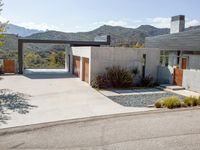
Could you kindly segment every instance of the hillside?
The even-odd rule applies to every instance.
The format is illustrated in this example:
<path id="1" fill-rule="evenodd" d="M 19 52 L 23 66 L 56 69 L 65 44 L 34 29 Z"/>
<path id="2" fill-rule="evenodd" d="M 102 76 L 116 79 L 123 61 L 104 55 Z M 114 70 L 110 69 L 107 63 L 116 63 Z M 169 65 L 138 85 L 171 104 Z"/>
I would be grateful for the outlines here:
<path id="1" fill-rule="evenodd" d="M 138 42 L 143 43 L 146 36 L 147 37 L 154 36 L 158 35 L 167 34 L 169 33 L 169 29 L 166 28 L 162 29 L 156 28 L 152 26 L 147 25 L 143 25 L 135 29 L 115 26 L 110 26 L 104 25 L 92 31 L 88 32 L 68 33 L 56 31 L 50 31 L 39 33 L 34 34 L 30 36 L 25 37 L 28 38 L 36 39 L 40 39 L 69 40 L 80 40 L 89 41 L 93 40 L 95 36 L 102 35 L 111 35 L 111 38 L 112 46 L 132 46 L 136 44 Z M 8 34 L 10 35 L 6 35 L 5 44 L 4 46 L 0 48 L 1 50 L 5 51 L 12 51 L 17 50 L 17 41 L 18 37 L 15 36 L 17 35 L 12 35 Z M 25 45 L 25 49 L 30 50 L 34 50 L 38 51 L 45 50 L 53 48 L 61 48 L 64 46 L 60 45 L 47 45 L 41 44 L 43 45 L 35 44 L 28 44 L 30 45 Z M 185 30 L 191 30 L 200 29 L 200 26 L 193 26 L 195 27 L 190 27 Z"/>
<path id="2" fill-rule="evenodd" d="M 28 36 L 29 36 L 36 33 L 42 32 L 44 31 L 41 31 L 33 29 L 28 29 L 23 27 L 17 26 L 13 24 L 8 24 L 6 31 L 7 34 L 15 34 L 23 37 Z"/>
<path id="3" fill-rule="evenodd" d="M 112 26 L 104 25 L 94 30 L 89 32 L 69 33 L 60 32 L 54 31 L 49 31 L 42 33 L 33 34 L 33 35 L 27 37 L 27 38 L 40 39 L 51 39 L 70 40 L 93 40 L 96 36 L 101 35 L 110 35 L 111 37 L 111 42 L 113 46 L 116 46 L 121 44 L 125 44 L 132 45 L 138 42 L 143 43 L 145 38 L 145 37 L 159 35 L 165 34 L 169 33 L 169 29 L 162 29 L 156 28 L 152 26 L 147 25 L 143 25 L 138 28 L 134 29 L 130 28 L 126 28 L 117 26 Z"/>

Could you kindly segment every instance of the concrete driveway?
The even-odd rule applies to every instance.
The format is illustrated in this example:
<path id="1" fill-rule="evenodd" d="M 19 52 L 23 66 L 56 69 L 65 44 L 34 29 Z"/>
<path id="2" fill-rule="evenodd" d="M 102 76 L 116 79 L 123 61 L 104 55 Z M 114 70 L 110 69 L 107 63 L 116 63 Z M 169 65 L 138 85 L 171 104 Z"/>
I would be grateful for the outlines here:
<path id="1" fill-rule="evenodd" d="M 6 108 L 4 108 L 3 113 L 0 117 L 0 129 L 11 127 L 34 124 L 48 122 L 71 119 L 87 117 L 129 112 L 146 111 L 152 109 L 146 108 L 132 108 L 124 107 L 118 104 L 113 102 L 101 94 L 97 91 L 93 89 L 86 83 L 81 81 L 73 76 L 69 74 L 60 74 L 50 75 L 34 75 L 24 76 L 20 75 L 8 76 L 2 76 L 0 82 L 0 98 L 4 99 Z M 7 94 L 11 99 L 11 100 L 4 96 Z M 6 89 L 8 90 L 1 90 Z"/>

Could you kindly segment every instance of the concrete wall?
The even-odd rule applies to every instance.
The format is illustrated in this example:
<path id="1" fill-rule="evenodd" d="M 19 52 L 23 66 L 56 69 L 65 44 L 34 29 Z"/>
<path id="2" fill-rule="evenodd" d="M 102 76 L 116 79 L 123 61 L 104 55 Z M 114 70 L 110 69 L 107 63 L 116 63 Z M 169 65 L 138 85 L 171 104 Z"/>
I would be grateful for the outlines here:
<path id="1" fill-rule="evenodd" d="M 188 66 L 189 69 L 196 69 L 200 70 L 200 55 L 187 55 L 189 59 Z"/>
<path id="2" fill-rule="evenodd" d="M 157 79 L 158 83 L 163 84 L 172 84 L 173 82 L 173 68 L 169 67 L 167 67 L 159 66 L 158 69 L 158 75 Z"/>
<path id="3" fill-rule="evenodd" d="M 109 67 L 118 66 L 124 67 L 127 68 L 132 69 L 136 67 L 140 70 L 140 73 L 142 73 L 142 60 L 143 54 L 146 54 L 146 75 L 151 75 L 156 81 L 157 77 L 157 68 L 159 64 L 160 56 L 160 51 L 156 49 L 143 49 L 116 47 L 92 47 L 91 52 L 91 79 L 93 79 L 97 75 L 105 72 L 105 68 Z"/>
<path id="4" fill-rule="evenodd" d="M 190 90 L 197 92 L 199 92 L 200 94 L 200 70 L 184 70 L 183 77 L 183 87 Z"/>

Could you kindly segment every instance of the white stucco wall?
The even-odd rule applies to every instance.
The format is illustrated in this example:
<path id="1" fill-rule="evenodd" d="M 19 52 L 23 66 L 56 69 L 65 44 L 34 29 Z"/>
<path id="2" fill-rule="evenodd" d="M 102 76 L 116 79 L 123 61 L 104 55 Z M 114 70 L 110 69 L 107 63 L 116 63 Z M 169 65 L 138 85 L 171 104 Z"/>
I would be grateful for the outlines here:
<path id="1" fill-rule="evenodd" d="M 127 68 L 132 69 L 136 67 L 140 70 L 140 75 L 142 72 L 142 60 L 143 54 L 146 54 L 146 75 L 151 75 L 155 80 L 156 82 L 157 76 L 157 69 L 159 65 L 160 57 L 160 51 L 157 49 L 139 49 L 133 48 L 113 47 L 72 47 L 71 50 L 70 55 L 71 53 L 71 58 L 73 58 L 73 56 L 80 56 L 81 58 L 80 71 L 80 78 L 82 81 L 82 58 L 84 57 L 89 58 L 89 84 L 94 79 L 96 75 L 100 74 L 105 72 L 105 69 L 108 67 L 119 66 Z M 72 60 L 71 66 L 73 67 L 73 62 Z"/>
<path id="2" fill-rule="evenodd" d="M 200 93 L 200 70 L 184 70 L 183 75 L 183 87 L 185 88 L 193 91 L 198 92 Z"/>
<path id="3" fill-rule="evenodd" d="M 188 66 L 189 69 L 199 69 L 200 71 L 200 55 L 189 55 L 189 59 Z"/>
<path id="4" fill-rule="evenodd" d="M 113 47 L 92 47 L 91 52 L 91 81 L 97 75 L 101 73 L 105 72 L 105 68 L 115 66 L 119 66 L 128 68 L 132 69 L 136 67 L 140 70 L 140 73 L 142 73 L 142 60 L 143 54 L 146 54 L 146 75 L 151 75 L 156 81 L 157 77 L 157 68 L 159 64 L 160 58 L 160 51 L 156 49 L 139 49 L 133 48 Z"/>

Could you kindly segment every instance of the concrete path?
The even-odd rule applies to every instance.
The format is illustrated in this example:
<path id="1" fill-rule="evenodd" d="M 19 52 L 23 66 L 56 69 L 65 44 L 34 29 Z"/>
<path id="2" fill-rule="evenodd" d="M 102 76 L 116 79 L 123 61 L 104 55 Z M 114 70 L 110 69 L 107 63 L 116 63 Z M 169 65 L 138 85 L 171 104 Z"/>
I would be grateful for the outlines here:
<path id="1" fill-rule="evenodd" d="M 162 84 L 164 85 L 161 85 L 158 87 L 157 88 L 167 91 L 177 94 L 187 97 L 193 96 L 194 97 L 199 97 L 200 95 L 200 93 L 195 92 L 193 91 L 187 90 L 184 88 L 179 86 L 166 84 Z"/>
<path id="2" fill-rule="evenodd" d="M 181 90 L 182 89 L 178 90 L 174 90 L 169 88 L 160 88 L 164 90 L 164 91 L 168 91 L 176 94 L 182 95 L 186 97 L 194 96 L 195 97 L 199 97 L 200 95 L 200 93 L 195 92 L 183 89 Z"/>
<path id="3" fill-rule="evenodd" d="M 153 110 L 148 108 L 132 108 L 124 107 L 112 101 L 93 89 L 86 83 L 81 81 L 73 76 L 69 74 L 58 74 L 54 75 L 34 75 L 22 76 L 18 75 L 12 76 L 2 76 L 3 80 L 0 80 L 0 90 L 5 89 L 11 90 L 11 94 L 7 92 L 13 100 L 6 100 L 8 104 L 5 111 L 8 114 L 3 114 L 3 118 L 0 114 L 0 129 L 11 127 L 33 124 L 63 120 L 70 119 L 97 116 L 120 113 Z M 30 97 L 26 96 L 26 100 L 22 101 L 20 95 L 14 94 L 17 92 L 23 93 L 26 95 L 30 95 Z"/>
<path id="4" fill-rule="evenodd" d="M 113 89 L 107 90 L 102 90 L 99 92 L 106 96 L 118 96 L 129 95 L 133 95 L 148 94 L 152 94 L 161 93 L 165 93 L 164 91 L 154 88 L 148 88 L 144 89 L 138 89 L 122 90 Z"/>
<path id="5" fill-rule="evenodd" d="M 88 120 L 66 123 L 62 123 L 44 128 L 33 129 L 27 132 L 17 133 L 13 133 L 6 135 L 2 135 L 0 130 L 0 149 L 55 149 L 78 150 L 200 150 L 200 116 L 200 109 L 197 108 L 192 110 L 176 111 L 165 112 L 147 113 L 136 115 L 134 114 L 120 115 L 113 117 L 107 117 L 99 119 L 92 118 Z"/>

